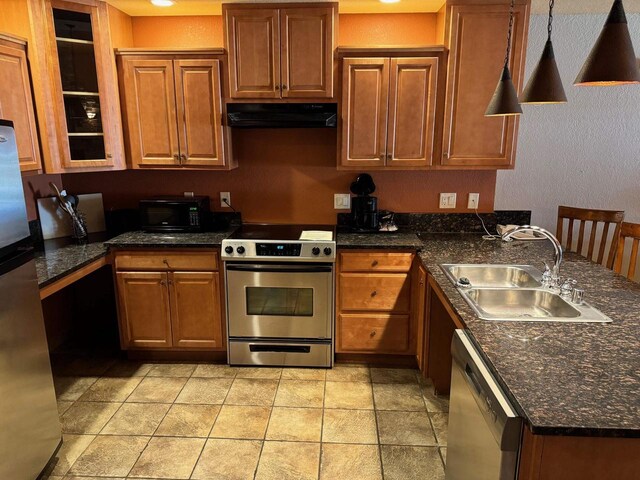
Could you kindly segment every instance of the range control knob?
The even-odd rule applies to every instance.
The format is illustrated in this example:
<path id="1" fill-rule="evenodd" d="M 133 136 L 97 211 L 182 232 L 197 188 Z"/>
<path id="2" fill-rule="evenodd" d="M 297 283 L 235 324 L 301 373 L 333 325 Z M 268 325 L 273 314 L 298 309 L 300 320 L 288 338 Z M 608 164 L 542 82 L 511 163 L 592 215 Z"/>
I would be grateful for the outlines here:
<path id="1" fill-rule="evenodd" d="M 225 252 L 230 255 L 231 254 L 233 253 L 233 248 L 232 246 L 229 246 L 225 247 Z"/>
<path id="2" fill-rule="evenodd" d="M 318 247 L 313 247 L 312 250 L 312 254 L 317 256 L 318 255 L 320 254 L 320 248 Z"/>
<path id="3" fill-rule="evenodd" d="M 332 251 L 333 250 L 329 247 L 325 247 L 324 250 L 323 249 L 325 255 L 331 255 Z"/>
<path id="4" fill-rule="evenodd" d="M 245 253 L 245 248 L 242 246 L 238 246 L 236 250 L 238 254 L 242 254 Z"/>

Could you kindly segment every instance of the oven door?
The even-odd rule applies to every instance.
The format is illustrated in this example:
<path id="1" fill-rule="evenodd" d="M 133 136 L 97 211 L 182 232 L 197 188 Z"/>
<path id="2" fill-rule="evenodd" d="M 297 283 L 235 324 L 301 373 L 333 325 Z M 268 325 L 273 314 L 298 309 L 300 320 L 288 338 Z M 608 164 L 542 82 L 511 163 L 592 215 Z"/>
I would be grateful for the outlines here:
<path id="1" fill-rule="evenodd" d="M 333 291 L 333 268 L 331 264 L 249 264 L 227 263 L 226 267 L 227 287 L 229 337 L 273 338 L 330 339 L 332 331 Z"/>

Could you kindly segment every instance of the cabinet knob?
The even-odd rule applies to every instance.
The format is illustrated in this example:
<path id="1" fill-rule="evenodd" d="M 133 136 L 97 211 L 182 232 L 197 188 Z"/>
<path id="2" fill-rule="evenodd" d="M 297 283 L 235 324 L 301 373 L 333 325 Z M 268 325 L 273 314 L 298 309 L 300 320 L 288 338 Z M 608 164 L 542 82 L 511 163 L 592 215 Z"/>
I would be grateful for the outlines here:
<path id="1" fill-rule="evenodd" d="M 376 331 L 374 330 L 370 332 L 370 336 L 371 338 L 375 337 L 376 333 Z"/>
<path id="2" fill-rule="evenodd" d="M 386 154 L 382 153 L 379 155 L 379 159 L 382 161 L 386 160 L 385 159 L 385 155 Z"/>
<path id="3" fill-rule="evenodd" d="M 390 161 L 392 160 L 392 156 L 391 154 L 387 154 L 386 159 L 388 160 L 386 161 Z"/>
<path id="4" fill-rule="evenodd" d="M 162 286 L 166 286 L 166 283 L 163 279 L 161 282 L 160 280 L 160 285 Z"/>
<path id="5" fill-rule="evenodd" d="M 374 267 L 378 265 L 378 261 L 377 260 L 373 260 L 371 264 L 372 267 Z"/>
<path id="6" fill-rule="evenodd" d="M 377 291 L 374 290 L 371 294 L 371 297 L 375 297 L 377 295 Z"/>
<path id="7" fill-rule="evenodd" d="M 443 152 L 443 157 L 446 159 L 450 158 L 449 157 L 449 152 Z"/>
<path id="8" fill-rule="evenodd" d="M 108 153 L 106 155 L 107 158 L 112 158 L 112 154 Z"/>
<path id="9" fill-rule="evenodd" d="M 288 88 L 286 84 L 283 84 L 282 87 L 283 90 L 287 90 L 287 88 Z"/>
<path id="10" fill-rule="evenodd" d="M 173 157 L 175 161 L 179 161 L 180 158 L 178 154 L 176 152 L 173 156 Z"/>
<path id="11" fill-rule="evenodd" d="M 187 156 L 185 154 L 181 154 L 180 157 L 182 161 L 186 161 L 187 160 Z"/>
<path id="12" fill-rule="evenodd" d="M 169 267 L 169 263 L 168 260 L 164 259 L 163 258 L 163 263 L 168 267 Z"/>

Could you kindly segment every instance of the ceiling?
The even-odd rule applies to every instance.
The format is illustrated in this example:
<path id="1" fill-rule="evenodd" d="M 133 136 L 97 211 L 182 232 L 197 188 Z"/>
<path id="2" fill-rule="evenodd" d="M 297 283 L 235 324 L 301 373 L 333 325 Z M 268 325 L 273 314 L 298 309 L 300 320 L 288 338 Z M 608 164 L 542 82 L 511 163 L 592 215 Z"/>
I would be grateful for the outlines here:
<path id="1" fill-rule="evenodd" d="M 229 3 L 229 0 L 174 0 L 175 4 L 170 7 L 157 7 L 151 4 L 149 0 L 106 0 L 112 5 L 131 16 L 214 15 L 221 15 L 221 3 Z M 401 0 L 397 3 L 391 4 L 382 3 L 378 0 L 339 0 L 339 8 L 341 13 L 400 13 L 423 12 L 437 12 L 446 0 Z M 554 12 L 571 14 L 582 13 L 607 13 L 611 6 L 613 0 L 564 0 L 555 4 Z M 532 13 L 548 13 L 548 0 L 532 0 Z M 627 12 L 640 12 L 640 0 L 625 0 L 624 4 Z M 278 0 L 278 3 L 297 3 L 316 0 Z M 260 0 L 232 0 L 236 3 L 260 3 Z"/>

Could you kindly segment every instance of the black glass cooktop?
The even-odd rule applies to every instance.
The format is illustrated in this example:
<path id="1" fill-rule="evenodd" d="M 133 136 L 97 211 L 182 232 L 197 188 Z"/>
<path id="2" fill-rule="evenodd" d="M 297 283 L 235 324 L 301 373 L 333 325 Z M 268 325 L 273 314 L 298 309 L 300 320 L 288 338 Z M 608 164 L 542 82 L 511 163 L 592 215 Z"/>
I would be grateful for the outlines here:
<path id="1" fill-rule="evenodd" d="M 332 232 L 332 238 L 335 239 L 335 227 L 324 225 L 284 225 L 262 224 L 245 224 L 236 230 L 228 239 L 263 240 L 279 240 L 284 241 L 299 240 L 301 233 L 305 230 L 313 230 L 328 231 Z"/>

